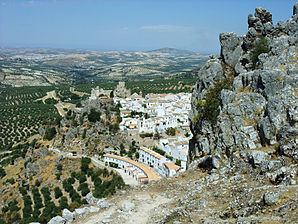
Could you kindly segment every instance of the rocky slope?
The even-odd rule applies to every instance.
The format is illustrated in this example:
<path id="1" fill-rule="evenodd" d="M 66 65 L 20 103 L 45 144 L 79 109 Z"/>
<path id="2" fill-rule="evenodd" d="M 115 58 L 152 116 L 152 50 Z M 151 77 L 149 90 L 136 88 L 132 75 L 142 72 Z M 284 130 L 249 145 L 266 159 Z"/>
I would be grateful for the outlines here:
<path id="1" fill-rule="evenodd" d="M 260 174 L 267 177 L 273 184 L 296 184 L 297 160 L 297 133 L 298 109 L 297 84 L 298 78 L 297 74 L 298 8 L 298 2 L 294 7 L 292 18 L 285 22 L 279 21 L 275 27 L 272 23 L 272 15 L 266 10 L 260 7 L 255 9 L 255 16 L 248 15 L 249 30 L 245 36 L 238 36 L 234 33 L 220 33 L 221 53 L 220 57 L 212 57 L 199 72 L 199 79 L 193 90 L 191 120 L 194 137 L 191 142 L 190 159 L 199 158 L 199 166 L 207 168 L 219 168 L 223 166 L 231 168 L 237 167 L 237 172 L 246 172 L 250 175 L 255 176 Z"/>
<path id="2" fill-rule="evenodd" d="M 271 13 L 262 8 L 257 8 L 254 16 L 248 15 L 249 31 L 244 37 L 240 37 L 233 33 L 224 33 L 220 35 L 221 49 L 220 57 L 212 56 L 206 64 L 198 73 L 199 79 L 193 90 L 191 121 L 194 136 L 190 143 L 191 148 L 189 157 L 191 161 L 188 171 L 178 176 L 135 188 L 127 191 L 118 192 L 116 196 L 106 199 L 109 204 L 108 208 L 102 208 L 98 213 L 86 214 L 82 217 L 76 217 L 74 223 L 240 223 L 297 223 L 297 103 L 297 36 L 298 2 L 294 7 L 294 14 L 291 19 L 273 26 Z"/>

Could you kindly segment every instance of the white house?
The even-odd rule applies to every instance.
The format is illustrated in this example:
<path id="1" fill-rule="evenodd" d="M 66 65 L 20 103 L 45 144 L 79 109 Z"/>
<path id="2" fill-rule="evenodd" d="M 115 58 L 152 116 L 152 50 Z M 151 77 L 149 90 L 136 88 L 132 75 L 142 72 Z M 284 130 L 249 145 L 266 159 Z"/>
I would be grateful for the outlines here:
<path id="1" fill-rule="evenodd" d="M 138 183 L 146 183 L 151 181 L 160 179 L 160 177 L 157 173 L 152 170 L 147 166 L 143 164 L 130 159 L 114 155 L 106 154 L 104 156 L 104 162 L 117 164 L 119 168 L 124 169 L 126 173 L 130 175 L 138 181 Z"/>
<path id="2" fill-rule="evenodd" d="M 171 163 L 165 162 L 167 163 L 164 163 L 162 168 L 163 174 L 167 177 L 171 177 L 176 174 L 180 172 L 181 171 L 181 167 Z"/>
<path id="3" fill-rule="evenodd" d="M 165 163 L 167 159 L 159 154 L 145 147 L 140 147 L 139 154 L 139 162 L 146 164 L 151 167 L 152 167 L 156 169 L 160 169 L 162 167 L 163 163 Z"/>

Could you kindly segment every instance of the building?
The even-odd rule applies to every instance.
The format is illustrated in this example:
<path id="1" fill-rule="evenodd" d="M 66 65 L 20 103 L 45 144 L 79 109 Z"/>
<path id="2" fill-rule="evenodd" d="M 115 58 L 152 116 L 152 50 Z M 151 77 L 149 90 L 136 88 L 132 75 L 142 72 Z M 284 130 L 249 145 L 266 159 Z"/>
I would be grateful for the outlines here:
<path id="1" fill-rule="evenodd" d="M 140 147 L 139 154 L 139 162 L 146 164 L 151 167 L 157 169 L 161 169 L 162 165 L 167 161 L 167 159 L 159 154 L 145 147 Z"/>
<path id="2" fill-rule="evenodd" d="M 119 168 L 124 169 L 124 171 L 130 175 L 135 179 L 141 184 L 151 182 L 149 181 L 157 180 L 161 178 L 159 174 L 158 174 L 152 170 L 147 166 L 143 164 L 130 159 L 114 155 L 106 154 L 104 156 L 104 162 L 109 163 L 113 163 L 117 164 Z"/>
<path id="3" fill-rule="evenodd" d="M 181 171 L 181 167 L 171 163 L 170 163 L 167 162 L 163 164 L 162 171 L 164 175 L 168 177 L 172 177 L 173 176 Z"/>

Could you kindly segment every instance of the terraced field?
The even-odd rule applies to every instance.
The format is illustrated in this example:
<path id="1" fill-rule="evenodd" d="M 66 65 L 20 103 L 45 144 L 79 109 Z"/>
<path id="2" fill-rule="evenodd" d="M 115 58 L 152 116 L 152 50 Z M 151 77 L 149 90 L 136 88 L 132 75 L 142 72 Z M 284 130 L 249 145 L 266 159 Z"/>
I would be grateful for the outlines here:
<path id="1" fill-rule="evenodd" d="M 25 140 L 29 137 L 34 135 L 38 133 L 38 129 L 40 125 L 54 120 L 59 116 L 55 107 L 51 104 L 44 104 L 41 102 L 36 100 L 45 96 L 47 92 L 54 89 L 53 87 L 23 87 L 19 88 L 7 88 L 1 90 L 0 99 L 0 149 L 8 148 L 12 145 Z"/>

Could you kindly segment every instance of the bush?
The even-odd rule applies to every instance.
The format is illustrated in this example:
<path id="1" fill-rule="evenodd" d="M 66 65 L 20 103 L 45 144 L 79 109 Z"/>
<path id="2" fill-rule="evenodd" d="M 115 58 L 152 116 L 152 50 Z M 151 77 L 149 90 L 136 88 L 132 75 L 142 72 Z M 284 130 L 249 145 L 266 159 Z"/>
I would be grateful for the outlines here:
<path id="1" fill-rule="evenodd" d="M 95 122 L 100 120 L 101 113 L 96 111 L 93 109 L 91 109 L 90 113 L 88 115 L 88 120 L 91 122 Z"/>
<path id="2" fill-rule="evenodd" d="M 83 157 L 81 160 L 81 172 L 86 173 L 89 168 L 89 164 L 91 163 L 91 159 L 87 157 Z"/>
<path id="3" fill-rule="evenodd" d="M 48 104 L 54 104 L 58 103 L 58 101 L 52 98 L 49 98 L 45 100 L 45 103 Z"/>
<path id="4" fill-rule="evenodd" d="M 179 166 L 181 166 L 181 160 L 177 159 L 176 160 L 175 164 Z"/>
<path id="5" fill-rule="evenodd" d="M 62 209 L 67 208 L 70 207 L 68 205 L 68 201 L 66 197 L 64 196 L 62 196 L 59 200 L 59 204 L 60 210 L 64 210 Z"/>
<path id="6" fill-rule="evenodd" d="M 83 173 L 81 173 L 79 178 L 79 182 L 80 184 L 85 182 L 87 179 L 85 174 Z"/>
<path id="7" fill-rule="evenodd" d="M 176 132 L 176 129 L 172 127 L 170 127 L 166 129 L 166 134 L 171 136 L 175 136 Z"/>
<path id="8" fill-rule="evenodd" d="M 261 37 L 255 44 L 254 47 L 251 52 L 250 57 L 250 58 L 252 62 L 254 67 L 255 67 L 259 60 L 259 55 L 263 53 L 268 53 L 270 49 L 269 50 L 269 45 L 268 41 L 265 37 Z"/>
<path id="9" fill-rule="evenodd" d="M 63 195 L 62 192 L 59 187 L 55 187 L 54 190 L 56 200 L 57 199 L 61 197 Z"/>
<path id="10" fill-rule="evenodd" d="M 140 133 L 140 137 L 142 138 L 149 137 L 153 137 L 153 133 Z"/>
<path id="11" fill-rule="evenodd" d="M 166 152 L 156 146 L 155 146 L 151 149 L 154 151 L 163 156 L 167 153 Z"/>
<path id="12" fill-rule="evenodd" d="M 0 176 L 2 179 L 5 175 L 6 177 L 6 173 L 5 171 L 1 166 L 0 168 Z"/>
<path id="13" fill-rule="evenodd" d="M 62 183 L 63 187 L 66 192 L 70 192 L 73 188 L 74 187 L 70 184 L 72 183 L 70 183 L 66 180 L 65 179 Z"/>
<path id="14" fill-rule="evenodd" d="M 234 79 L 230 78 L 226 78 L 224 79 L 219 81 L 215 83 L 214 87 L 209 89 L 203 101 L 199 101 L 197 105 L 197 109 L 200 113 L 197 115 L 195 120 L 204 119 L 208 121 L 212 126 L 216 125 L 217 121 L 217 117 L 219 113 L 220 100 L 219 99 L 220 94 L 223 89 L 231 89 L 232 84 Z"/>
<path id="15" fill-rule="evenodd" d="M 54 127 L 50 127 L 46 129 L 44 137 L 45 140 L 52 140 L 55 136 L 57 132 L 56 133 L 56 128 Z"/>

